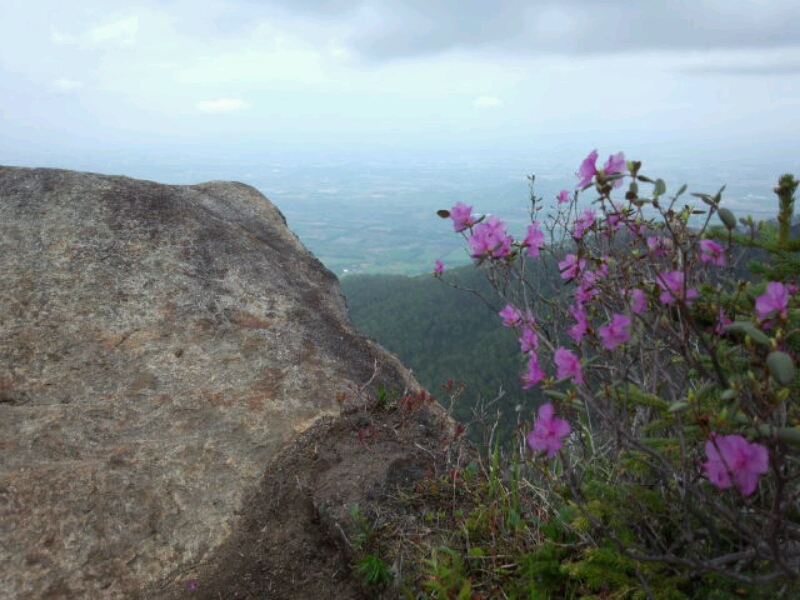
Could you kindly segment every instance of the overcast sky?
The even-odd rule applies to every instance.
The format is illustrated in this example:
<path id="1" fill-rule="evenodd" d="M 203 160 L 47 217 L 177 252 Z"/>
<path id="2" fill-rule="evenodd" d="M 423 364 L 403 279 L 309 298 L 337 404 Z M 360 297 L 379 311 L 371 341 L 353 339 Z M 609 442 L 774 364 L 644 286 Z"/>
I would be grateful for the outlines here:
<path id="1" fill-rule="evenodd" d="M 624 145 L 671 143 L 726 148 L 757 146 L 794 149 L 800 136 L 800 3 L 796 0 L 526 0 L 367 0 L 140 0 L 0 0 L 0 160 L 17 152 L 99 152 L 129 148 L 150 149 L 183 148 L 196 153 L 223 149 L 230 154 L 286 145 L 347 145 L 458 148 L 464 146 L 532 145 L 625 150 Z"/>

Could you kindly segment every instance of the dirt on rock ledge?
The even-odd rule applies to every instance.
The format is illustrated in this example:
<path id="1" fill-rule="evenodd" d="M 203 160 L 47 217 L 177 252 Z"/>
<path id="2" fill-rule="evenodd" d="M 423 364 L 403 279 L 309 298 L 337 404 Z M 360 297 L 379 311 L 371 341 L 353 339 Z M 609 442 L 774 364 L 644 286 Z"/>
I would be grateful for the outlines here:
<path id="1" fill-rule="evenodd" d="M 397 561 L 391 568 L 395 581 L 383 587 L 367 587 L 354 567 L 357 553 L 352 542 L 357 536 L 359 524 L 353 520 L 353 508 L 357 505 L 362 517 L 375 521 L 394 511 L 398 495 L 422 480 L 439 477 L 473 457 L 468 444 L 459 437 L 457 427 L 436 403 L 416 404 L 422 393 L 386 407 L 375 406 L 374 401 L 342 412 L 342 416 L 323 419 L 296 439 L 268 468 L 258 490 L 246 499 L 228 542 L 200 564 L 192 565 L 142 592 L 138 600 L 252 600 L 385 599 L 401 597 L 400 581 L 408 576 Z"/>

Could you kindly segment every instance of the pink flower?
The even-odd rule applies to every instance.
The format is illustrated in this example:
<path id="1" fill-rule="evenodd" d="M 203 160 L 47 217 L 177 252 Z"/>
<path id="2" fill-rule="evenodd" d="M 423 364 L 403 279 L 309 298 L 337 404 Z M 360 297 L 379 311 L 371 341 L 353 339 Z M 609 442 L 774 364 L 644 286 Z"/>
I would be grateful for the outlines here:
<path id="1" fill-rule="evenodd" d="M 614 314 L 609 324 L 598 329 L 598 334 L 602 340 L 603 347 L 609 350 L 613 350 L 620 345 L 630 340 L 630 334 L 627 328 L 630 327 L 631 322 L 629 317 L 619 314 Z"/>
<path id="2" fill-rule="evenodd" d="M 539 344 L 538 338 L 535 332 L 527 326 L 523 328 L 522 336 L 519 339 L 521 352 L 526 353 L 533 352 L 538 350 Z"/>
<path id="3" fill-rule="evenodd" d="M 737 434 L 721 436 L 712 431 L 711 438 L 705 445 L 705 451 L 708 461 L 701 464 L 712 484 L 721 489 L 729 488 L 732 484 L 730 478 L 732 474 L 740 493 L 745 496 L 751 495 L 757 487 L 759 476 L 768 471 L 768 453 L 766 448 L 760 444 L 747 442 L 742 436 Z"/>
<path id="4" fill-rule="evenodd" d="M 705 239 L 700 241 L 700 260 L 704 263 L 711 263 L 717 266 L 725 266 L 725 261 L 724 248 L 718 243 L 709 239 Z"/>
<path id="5" fill-rule="evenodd" d="M 557 377 L 560 379 L 571 376 L 576 384 L 583 384 L 583 378 L 579 359 L 570 351 L 564 348 L 558 348 L 554 355 L 554 359 L 557 369 Z"/>
<path id="6" fill-rule="evenodd" d="M 558 194 L 557 198 L 559 204 L 562 204 L 570 202 L 570 194 L 568 190 L 563 190 Z"/>
<path id="7" fill-rule="evenodd" d="M 669 305 L 673 303 L 677 300 L 685 299 L 687 305 L 690 304 L 692 299 L 698 296 L 697 291 L 693 289 L 687 289 L 684 299 L 683 285 L 684 287 L 684 272 L 675 270 L 670 272 L 657 274 L 656 282 L 662 291 L 659 297 L 660 301 L 665 305 Z"/>
<path id="8" fill-rule="evenodd" d="M 498 314 L 502 317 L 503 321 L 503 325 L 507 327 L 514 326 L 520 323 L 521 319 L 521 315 L 516 308 L 509 304 L 507 304 Z"/>
<path id="9" fill-rule="evenodd" d="M 647 310 L 647 299 L 644 292 L 640 289 L 637 288 L 630 290 L 630 299 L 631 311 L 635 314 L 641 314 Z"/>
<path id="10" fill-rule="evenodd" d="M 597 170 L 595 165 L 598 155 L 597 150 L 593 150 L 583 161 L 580 167 L 579 172 L 575 175 L 580 178 L 580 180 L 577 187 L 584 188 L 591 184 L 592 180 L 597 173 Z"/>
<path id="11" fill-rule="evenodd" d="M 757 297 L 755 305 L 756 314 L 759 320 L 763 321 L 774 312 L 778 311 L 783 318 L 787 315 L 788 297 L 788 290 L 782 283 L 776 282 L 768 282 L 765 293 Z"/>
<path id="12" fill-rule="evenodd" d="M 486 257 L 493 258 L 500 258 L 507 256 L 511 253 L 511 246 L 513 239 L 506 234 L 506 224 L 492 215 L 486 220 L 476 225 L 469 240 L 469 244 L 472 250 L 471 257 L 476 258 Z"/>
<path id="13" fill-rule="evenodd" d="M 572 236 L 575 239 L 581 239 L 587 229 L 594 225 L 595 219 L 595 212 L 589 209 L 584 209 L 579 218 L 575 221 Z"/>
<path id="14" fill-rule="evenodd" d="M 635 222 L 627 222 L 628 231 L 635 237 L 640 238 L 644 235 L 645 231 L 645 227 L 641 223 Z"/>
<path id="15" fill-rule="evenodd" d="M 530 447 L 534 450 L 546 450 L 548 458 L 552 456 L 562 448 L 564 438 L 570 434 L 571 429 L 569 423 L 565 420 L 553 416 L 554 408 L 551 403 L 546 403 L 539 408 L 538 417 L 535 422 L 533 430 L 527 437 L 527 441 Z"/>
<path id="16" fill-rule="evenodd" d="M 673 247 L 673 243 L 671 239 L 659 237 L 651 236 L 646 239 L 647 246 L 651 253 L 655 257 L 660 257 L 666 255 Z"/>
<path id="17" fill-rule="evenodd" d="M 542 247 L 544 247 L 544 233 L 538 229 L 539 223 L 535 221 L 529 225 L 528 224 L 527 234 L 523 242 L 523 246 L 527 246 L 529 256 L 534 257 L 538 257 Z"/>
<path id="18" fill-rule="evenodd" d="M 472 216 L 473 206 L 468 206 L 458 201 L 450 210 L 450 217 L 453 221 L 454 231 L 460 232 L 475 224 L 475 220 Z"/>
<path id="19" fill-rule="evenodd" d="M 580 305 L 572 306 L 568 309 L 571 315 L 575 318 L 576 322 L 568 331 L 568 333 L 572 340 L 577 344 L 581 342 L 588 328 L 588 321 L 585 313 Z"/>
<path id="20" fill-rule="evenodd" d="M 603 171 L 605 175 L 620 174 L 624 173 L 627 167 L 627 166 L 623 151 L 610 156 L 604 166 Z M 621 180 L 617 181 L 621 184 Z"/>
<path id="21" fill-rule="evenodd" d="M 434 273 L 437 277 L 438 276 L 442 274 L 444 269 L 444 265 L 441 260 L 436 259 L 435 264 Z"/>
<path id="22" fill-rule="evenodd" d="M 522 384 L 522 389 L 529 389 L 544 379 L 545 375 L 539 364 L 537 357 L 535 353 L 531 353 L 529 357 L 527 371 L 521 376 Z"/>
<path id="23" fill-rule="evenodd" d="M 585 259 L 578 259 L 576 255 L 569 253 L 564 260 L 559 262 L 558 265 L 562 279 L 574 279 L 585 267 Z"/>
<path id="24" fill-rule="evenodd" d="M 729 318 L 727 316 L 720 306 L 717 323 L 715 324 L 714 331 L 715 334 L 720 335 L 722 334 L 726 326 L 732 323 L 732 320 Z"/>
<path id="25" fill-rule="evenodd" d="M 613 233 L 619 230 L 621 225 L 622 217 L 621 213 L 618 212 L 608 213 L 606 220 L 606 228 L 603 234 L 607 237 L 610 237 Z"/>

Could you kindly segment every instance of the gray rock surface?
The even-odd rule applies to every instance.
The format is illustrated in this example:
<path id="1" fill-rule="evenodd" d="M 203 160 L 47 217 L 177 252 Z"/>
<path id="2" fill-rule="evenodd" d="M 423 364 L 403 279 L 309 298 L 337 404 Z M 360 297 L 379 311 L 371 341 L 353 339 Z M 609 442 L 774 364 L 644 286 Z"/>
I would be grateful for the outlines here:
<path id="1" fill-rule="evenodd" d="M 352 329 L 336 278 L 290 233 L 280 212 L 254 188 L 238 183 L 215 182 L 191 186 L 171 186 L 125 178 L 58 170 L 0 167 L 0 586 L 0 598 L 126 598 L 136 590 L 208 555 L 225 542 L 236 522 L 236 511 L 278 451 L 320 417 L 338 413 L 341 399 L 372 379 L 395 389 L 418 387 L 401 363 Z"/>

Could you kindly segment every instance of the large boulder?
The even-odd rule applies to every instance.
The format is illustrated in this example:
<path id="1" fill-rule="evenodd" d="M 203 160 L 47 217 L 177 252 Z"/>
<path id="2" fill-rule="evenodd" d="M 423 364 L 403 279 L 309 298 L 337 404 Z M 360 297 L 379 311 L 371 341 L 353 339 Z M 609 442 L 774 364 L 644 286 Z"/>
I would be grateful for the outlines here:
<path id="1" fill-rule="evenodd" d="M 399 362 L 352 329 L 336 278 L 290 232 L 281 213 L 254 188 L 238 183 L 214 182 L 190 186 L 172 186 L 125 178 L 59 170 L 0 167 L 0 586 L 1 598 L 122 598 L 212 554 L 230 535 L 238 508 L 280 450 L 319 418 L 339 413 L 341 400 L 369 383 L 395 389 L 417 389 L 417 384 Z"/>

